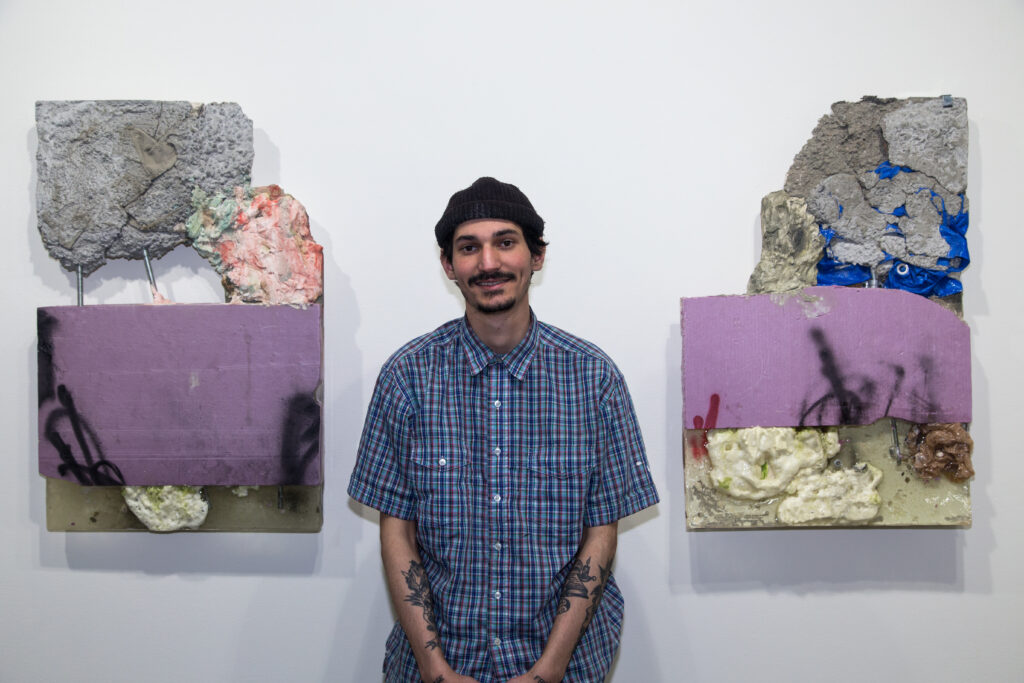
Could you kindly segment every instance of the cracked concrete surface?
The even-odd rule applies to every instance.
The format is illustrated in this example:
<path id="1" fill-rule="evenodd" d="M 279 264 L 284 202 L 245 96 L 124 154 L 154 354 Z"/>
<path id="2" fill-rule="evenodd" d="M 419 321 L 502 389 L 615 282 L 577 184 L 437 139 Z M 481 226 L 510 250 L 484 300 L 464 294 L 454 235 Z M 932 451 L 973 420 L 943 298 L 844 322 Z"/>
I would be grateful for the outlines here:
<path id="1" fill-rule="evenodd" d="M 185 101 L 110 101 L 43 101 L 36 104 L 38 143 L 37 158 L 37 212 L 40 235 L 49 254 L 70 271 L 81 265 L 84 274 L 90 274 L 111 258 L 142 258 L 143 248 L 155 259 L 189 240 L 183 224 L 191 211 L 191 193 L 195 186 L 211 193 L 250 183 L 253 156 L 252 123 L 235 103 L 194 105 Z"/>
<path id="2" fill-rule="evenodd" d="M 885 254 L 925 269 L 938 269 L 940 260 L 948 256 L 950 246 L 940 232 L 945 213 L 951 216 L 969 210 L 966 199 L 968 138 L 967 105 L 963 98 L 881 98 L 868 96 L 857 102 L 836 102 L 817 124 L 810 139 L 798 153 L 786 177 L 785 192 L 804 201 L 815 222 L 836 232 L 828 250 L 837 261 L 872 267 L 877 278 L 884 278 L 891 264 Z M 759 270 L 772 270 L 778 282 L 799 281 L 803 264 L 785 263 L 780 256 L 768 253 L 772 263 L 758 263 Z M 875 172 L 885 162 L 891 163 L 890 172 Z M 767 226 L 762 219 L 763 231 L 779 231 L 779 226 Z M 795 215 L 793 219 L 807 228 L 807 223 Z"/>

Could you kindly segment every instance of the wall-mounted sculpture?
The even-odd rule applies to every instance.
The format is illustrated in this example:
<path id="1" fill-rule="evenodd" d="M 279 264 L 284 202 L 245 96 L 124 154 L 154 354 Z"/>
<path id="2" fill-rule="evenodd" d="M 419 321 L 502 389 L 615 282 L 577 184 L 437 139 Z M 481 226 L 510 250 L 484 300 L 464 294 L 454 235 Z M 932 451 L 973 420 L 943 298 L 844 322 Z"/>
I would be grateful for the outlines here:
<path id="1" fill-rule="evenodd" d="M 151 273 L 150 260 L 183 243 L 194 247 L 222 274 L 227 301 L 263 304 L 81 306 L 77 306 L 39 309 L 40 473 L 47 478 L 47 523 L 50 530 L 152 529 L 316 531 L 321 525 L 322 249 L 311 237 L 305 208 L 278 187 L 248 188 L 253 153 L 251 123 L 235 104 L 193 106 L 185 102 L 38 102 L 39 230 L 50 253 L 82 278 L 111 258 L 142 258 Z M 155 280 L 149 276 L 155 303 L 170 303 L 156 291 Z"/>
<path id="2" fill-rule="evenodd" d="M 762 200 L 763 254 L 748 283 L 747 296 L 682 299 L 684 461 L 688 529 L 814 526 L 962 526 L 970 524 L 971 439 L 965 428 L 971 419 L 969 331 L 961 319 L 961 270 L 967 266 L 967 116 L 965 100 L 948 97 L 899 100 L 868 97 L 857 103 L 836 102 L 795 159 L 782 190 Z"/>

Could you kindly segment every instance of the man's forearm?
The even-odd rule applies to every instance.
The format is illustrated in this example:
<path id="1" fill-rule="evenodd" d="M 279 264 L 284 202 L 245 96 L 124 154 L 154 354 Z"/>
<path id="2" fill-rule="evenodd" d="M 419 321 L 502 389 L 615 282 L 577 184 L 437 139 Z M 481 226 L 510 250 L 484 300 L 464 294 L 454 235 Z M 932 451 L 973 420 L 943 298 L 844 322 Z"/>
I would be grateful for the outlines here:
<path id="1" fill-rule="evenodd" d="M 617 523 L 603 526 L 586 528 L 572 568 L 565 582 L 556 612 L 556 617 L 542 655 L 525 679 L 537 683 L 554 683 L 563 677 L 573 652 L 595 615 L 604 593 L 605 585 L 610 575 L 617 544 Z"/>
<path id="2" fill-rule="evenodd" d="M 389 593 L 400 623 L 411 646 L 423 679 L 429 683 L 452 680 L 451 671 L 443 655 L 436 622 L 432 593 L 416 545 L 416 523 L 382 514 L 380 528 L 381 552 Z"/>

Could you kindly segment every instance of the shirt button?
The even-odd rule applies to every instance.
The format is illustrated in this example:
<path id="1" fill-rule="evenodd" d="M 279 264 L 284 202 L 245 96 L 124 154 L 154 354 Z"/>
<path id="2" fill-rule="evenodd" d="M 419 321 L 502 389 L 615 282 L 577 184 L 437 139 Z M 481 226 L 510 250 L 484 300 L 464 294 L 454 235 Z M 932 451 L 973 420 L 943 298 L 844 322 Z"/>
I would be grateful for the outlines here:
<path id="1" fill-rule="evenodd" d="M 502 404 L 500 400 L 495 400 L 493 403 L 494 407 L 496 408 L 500 408 Z"/>
<path id="2" fill-rule="evenodd" d="M 495 648 L 496 647 L 500 647 L 501 643 L 501 639 L 498 637 L 494 637 L 492 642 Z"/>
<path id="3" fill-rule="evenodd" d="M 503 547 L 501 542 L 495 542 L 493 545 L 493 549 L 496 551 L 500 551 Z"/>
<path id="4" fill-rule="evenodd" d="M 502 497 L 501 495 L 496 493 L 492 496 L 492 500 L 494 503 L 498 503 L 501 501 Z"/>
<path id="5" fill-rule="evenodd" d="M 499 600 L 501 597 L 501 591 L 496 590 L 495 592 L 494 590 L 493 596 L 495 600 Z"/>
<path id="6" fill-rule="evenodd" d="M 445 458 L 440 458 L 438 461 L 438 465 L 443 467 L 444 466 L 448 463 L 447 462 Z"/>
<path id="7" fill-rule="evenodd" d="M 501 453 L 502 452 L 500 447 L 495 447 L 493 450 L 493 454 L 496 455 L 500 455 Z"/>

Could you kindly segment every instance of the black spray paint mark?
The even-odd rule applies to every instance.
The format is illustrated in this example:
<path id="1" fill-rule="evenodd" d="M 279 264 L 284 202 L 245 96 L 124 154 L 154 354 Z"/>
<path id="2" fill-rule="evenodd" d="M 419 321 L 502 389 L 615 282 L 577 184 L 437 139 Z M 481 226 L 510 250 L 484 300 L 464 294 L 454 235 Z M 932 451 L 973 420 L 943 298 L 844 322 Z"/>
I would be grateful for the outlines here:
<path id="1" fill-rule="evenodd" d="M 54 353 L 53 340 L 53 335 L 59 324 L 56 318 L 42 309 L 37 309 L 37 329 L 38 347 L 37 364 L 38 386 L 38 399 L 40 408 L 48 400 L 55 398 L 55 372 L 53 358 Z"/>
<path id="2" fill-rule="evenodd" d="M 818 355 L 821 362 L 821 372 L 829 384 L 830 391 L 808 405 L 804 400 L 799 427 L 805 426 L 807 418 L 816 413 L 816 422 L 820 423 L 826 409 L 831 406 L 838 406 L 841 424 L 859 424 L 866 408 L 870 405 L 875 393 L 875 383 L 869 378 L 862 378 L 859 392 L 847 387 L 848 379 L 843 374 L 836 360 L 835 355 L 821 328 L 811 328 L 810 335 L 818 351 Z"/>
<path id="3" fill-rule="evenodd" d="M 895 378 L 885 410 L 884 415 L 888 416 L 890 412 L 893 403 L 896 397 L 899 393 L 906 374 L 905 370 L 902 365 L 890 364 L 890 368 L 893 370 Z"/>
<path id="4" fill-rule="evenodd" d="M 814 424 L 822 424 L 827 410 L 837 408 L 839 413 L 839 424 L 862 424 L 880 391 L 877 382 L 869 376 L 854 374 L 849 376 L 843 372 L 821 328 L 813 328 L 810 333 L 821 362 L 821 373 L 828 383 L 829 392 L 809 403 L 806 399 L 802 406 L 800 426 L 805 426 L 809 418 L 814 417 Z M 939 413 L 939 404 L 935 397 L 932 379 L 934 374 L 934 360 L 928 356 L 919 356 L 918 361 L 921 380 L 908 389 L 906 385 L 908 375 L 904 366 L 893 363 L 887 364 L 893 375 L 883 415 L 888 416 L 898 396 L 905 395 L 910 398 L 913 421 L 921 422 L 935 421 Z"/>
<path id="5" fill-rule="evenodd" d="M 58 385 L 56 393 L 60 407 L 51 411 L 47 417 L 44 429 L 44 435 L 58 453 L 61 463 L 58 467 L 58 473 L 63 477 L 70 473 L 81 485 L 125 485 L 124 477 L 116 465 L 103 457 L 101 444 L 88 423 L 77 411 L 72 395 L 64 385 Z M 74 442 L 78 447 L 82 462 L 78 461 L 71 444 L 64 440 L 59 430 L 65 423 L 70 425 Z"/>
<path id="6" fill-rule="evenodd" d="M 282 428 L 282 438 L 280 455 L 283 484 L 301 484 L 305 473 L 310 464 L 315 460 L 320 451 L 320 437 L 321 415 L 320 407 L 311 394 L 300 393 L 293 396 L 288 402 Z"/>
<path id="7" fill-rule="evenodd" d="M 922 380 L 911 389 L 910 394 L 914 421 L 922 423 L 934 422 L 939 419 L 940 404 L 934 392 L 934 384 L 933 379 L 935 372 L 934 359 L 928 356 L 922 356 L 917 359 Z"/>

